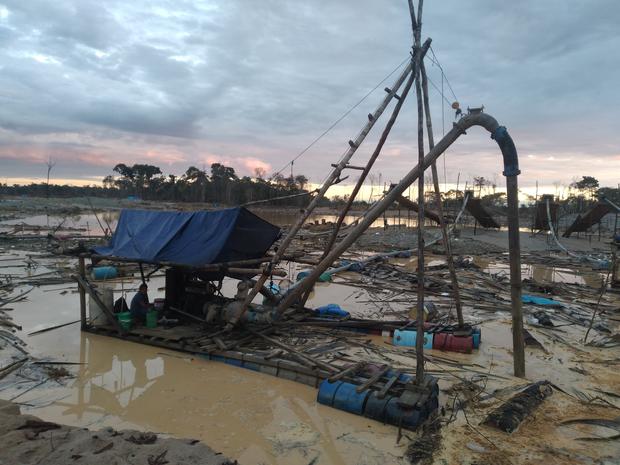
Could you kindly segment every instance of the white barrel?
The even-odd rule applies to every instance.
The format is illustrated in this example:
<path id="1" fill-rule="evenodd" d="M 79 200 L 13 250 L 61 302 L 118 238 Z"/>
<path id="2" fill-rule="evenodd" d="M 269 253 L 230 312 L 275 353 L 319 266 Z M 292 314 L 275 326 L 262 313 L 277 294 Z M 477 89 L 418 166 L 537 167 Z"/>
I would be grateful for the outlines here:
<path id="1" fill-rule="evenodd" d="M 90 297 L 88 306 L 90 323 L 93 325 L 106 325 L 110 323 L 103 309 Z M 98 288 L 100 299 L 109 309 L 112 309 L 114 304 L 113 289 L 110 287 L 100 285 Z"/>

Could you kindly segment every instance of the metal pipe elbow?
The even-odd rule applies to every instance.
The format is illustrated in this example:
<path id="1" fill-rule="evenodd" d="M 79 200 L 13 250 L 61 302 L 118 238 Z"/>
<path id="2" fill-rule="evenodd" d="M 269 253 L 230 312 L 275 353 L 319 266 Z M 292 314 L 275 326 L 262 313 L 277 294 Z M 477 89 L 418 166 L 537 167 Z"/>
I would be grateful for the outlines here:
<path id="1" fill-rule="evenodd" d="M 496 141 L 503 155 L 504 169 L 503 176 L 516 176 L 520 174 L 518 159 L 518 154 L 513 140 L 505 126 L 500 126 L 496 119 L 490 115 L 483 113 L 476 113 L 464 116 L 456 125 L 464 132 L 467 128 L 475 125 L 483 127 L 491 133 L 491 138 Z"/>

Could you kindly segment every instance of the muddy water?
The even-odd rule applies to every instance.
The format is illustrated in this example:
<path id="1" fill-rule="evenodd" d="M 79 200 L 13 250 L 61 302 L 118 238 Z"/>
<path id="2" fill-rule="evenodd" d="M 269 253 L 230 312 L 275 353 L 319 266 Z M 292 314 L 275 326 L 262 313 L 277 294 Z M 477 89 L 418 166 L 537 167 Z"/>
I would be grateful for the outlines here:
<path id="1" fill-rule="evenodd" d="M 521 268 L 522 278 L 532 279 L 539 283 L 545 283 L 556 282 L 576 284 L 585 284 L 591 287 L 600 287 L 605 278 L 605 275 L 597 272 L 587 272 L 561 267 L 554 267 L 537 264 L 523 264 Z M 500 274 L 509 275 L 509 265 L 506 263 L 502 263 L 487 259 L 483 257 L 474 257 L 474 263 L 488 273 L 495 275 Z"/>
<path id="2" fill-rule="evenodd" d="M 25 333 L 45 327 L 78 319 L 78 300 L 74 284 L 36 288 L 28 295 L 29 301 L 12 304 L 15 321 L 25 327 L 22 334 L 34 355 L 84 364 L 71 368 L 77 378 L 59 383 L 51 381 L 18 397 L 18 401 L 26 404 L 24 410 L 49 420 L 80 426 L 126 428 L 160 431 L 175 436 L 201 439 L 215 449 L 239 460 L 241 464 L 364 464 L 403 463 L 404 446 L 395 445 L 396 428 L 316 404 L 316 390 L 307 386 L 179 353 L 104 337 L 80 333 L 78 324 L 27 338 Z M 613 392 L 620 380 L 612 368 L 592 361 L 592 354 L 601 359 L 610 359 L 611 352 L 589 348 L 587 355 L 566 344 L 556 342 L 528 326 L 549 352 L 530 348 L 526 350 L 528 379 L 548 379 L 569 392 L 575 388 L 585 392 L 594 386 Z M 496 312 L 483 326 L 483 342 L 480 350 L 470 355 L 430 351 L 428 354 L 477 365 L 478 371 L 504 377 L 509 383 L 512 370 L 510 318 Z M 319 283 L 309 303 L 311 307 L 334 302 L 358 314 L 377 310 L 368 295 L 359 289 L 338 284 Z M 578 341 L 583 328 L 564 327 L 562 337 L 569 341 Z M 114 282 L 117 297 L 125 289 L 132 296 L 136 281 Z M 150 298 L 161 296 L 162 278 L 150 282 Z M 445 370 L 439 373 L 442 389 L 456 379 Z M 15 388 L 0 391 L 0 398 L 10 398 L 24 391 Z M 405 367 L 412 368 L 413 357 L 403 354 L 399 361 Z M 284 264 L 292 280 L 302 267 Z M 232 295 L 236 282 L 231 279 L 225 283 L 225 294 Z M 505 382 L 491 377 L 487 386 L 490 391 Z M 558 430 L 556 437 L 566 437 L 569 433 Z M 587 376 L 570 368 L 587 369 Z M 34 273 L 45 272 L 48 268 L 41 266 Z M 438 366 L 428 363 L 429 370 L 438 370 Z M 442 394 L 442 404 L 450 400 Z"/>
<path id="3" fill-rule="evenodd" d="M 109 226 L 113 231 L 117 224 L 120 211 L 114 210 L 96 214 L 88 213 L 71 216 L 47 215 L 35 215 L 22 218 L 0 221 L 0 232 L 19 230 L 20 226 L 24 225 L 24 233 L 32 234 L 37 231 L 28 230 L 28 226 L 37 226 L 54 230 L 58 227 L 58 231 L 69 230 L 76 234 L 93 235 L 102 235 Z M 262 210 L 256 212 L 257 215 L 274 224 L 281 226 L 286 226 L 295 223 L 299 216 L 296 211 L 282 210 Z M 415 227 L 417 223 L 415 216 L 404 214 L 392 214 L 385 216 L 385 221 L 390 226 Z M 308 223 L 336 222 L 339 216 L 332 214 L 314 214 L 309 217 Z M 345 217 L 344 224 L 350 224 L 361 218 L 362 214 L 357 215 L 353 214 Z M 371 227 L 384 227 L 384 218 L 378 218 Z"/>
<path id="4" fill-rule="evenodd" d="M 50 355 L 84 363 L 76 372 L 77 378 L 65 388 L 51 387 L 26 394 L 18 401 L 35 404 L 54 402 L 46 407 L 32 409 L 32 413 L 47 419 L 79 426 L 129 428 L 162 432 L 175 436 L 201 439 L 215 449 L 238 459 L 241 464 L 306 464 L 318 457 L 317 463 L 333 464 L 384 463 L 397 463 L 402 452 L 395 444 L 395 429 L 368 420 L 317 404 L 315 389 L 292 382 L 174 352 L 95 335 L 81 334 L 76 345 L 59 351 L 53 347 L 58 338 L 74 338 L 76 331 L 63 329 L 51 335 L 41 335 L 37 345 L 41 348 L 47 346 Z"/>
<path id="5" fill-rule="evenodd" d="M 21 409 L 44 419 L 77 426 L 127 428 L 162 432 L 173 436 L 199 439 L 243 464 L 307 464 L 311 462 L 318 464 L 368 464 L 403 463 L 404 445 L 396 446 L 396 428 L 317 404 L 317 390 L 308 386 L 172 351 L 80 332 L 78 323 L 30 337 L 27 333 L 47 327 L 76 320 L 79 314 L 79 300 L 73 284 L 35 288 L 28 294 L 28 301 L 12 304 L 14 319 L 25 329 L 18 334 L 28 343 L 28 349 L 33 355 L 50 359 L 83 363 L 78 366 L 68 366 L 76 378 L 59 382 L 50 381 L 26 393 L 28 383 L 0 391 L 0 397 L 7 399 L 19 395 L 16 401 L 26 404 Z M 336 302 L 353 306 L 354 300 L 344 298 L 357 289 L 331 284 L 319 284 L 310 305 Z M 125 292 L 130 299 L 138 281 L 127 279 L 106 284 L 114 288 L 116 297 Z M 149 283 L 150 298 L 162 296 L 163 278 L 154 278 Z M 237 281 L 226 280 L 223 291 L 228 295 L 233 293 Z M 38 274 L 50 270 L 41 264 L 37 270 L 22 273 Z M 292 266 L 289 271 L 293 277 L 300 268 Z"/>
<path id="6" fill-rule="evenodd" d="M 116 226 L 119 215 L 119 211 L 111 211 L 96 214 L 83 214 L 71 216 L 45 215 L 36 215 L 23 218 L 0 221 L 0 232 L 16 231 L 21 232 L 19 228 L 23 225 L 23 232 L 26 234 L 35 234 L 36 231 L 28 230 L 28 226 L 35 226 L 47 229 L 43 232 L 46 234 L 48 229 L 55 230 L 57 229 L 59 234 L 69 231 L 76 235 L 102 235 L 109 226 L 113 231 Z"/>
<path id="7" fill-rule="evenodd" d="M 298 220 L 299 216 L 298 212 L 289 210 L 261 210 L 254 212 L 259 216 L 272 223 L 282 226 L 294 224 Z M 416 214 L 414 212 L 408 215 L 406 211 L 403 211 L 400 216 L 396 213 L 392 212 L 388 215 L 386 215 L 385 220 L 389 226 L 415 227 L 417 224 Z M 331 222 L 335 223 L 338 219 L 338 215 L 334 214 L 325 214 L 317 213 L 310 216 L 308 222 L 313 223 Z M 361 214 L 353 214 L 345 216 L 344 221 L 345 224 L 350 224 L 364 216 Z M 382 217 L 374 221 L 370 227 L 384 227 L 384 218 Z"/>

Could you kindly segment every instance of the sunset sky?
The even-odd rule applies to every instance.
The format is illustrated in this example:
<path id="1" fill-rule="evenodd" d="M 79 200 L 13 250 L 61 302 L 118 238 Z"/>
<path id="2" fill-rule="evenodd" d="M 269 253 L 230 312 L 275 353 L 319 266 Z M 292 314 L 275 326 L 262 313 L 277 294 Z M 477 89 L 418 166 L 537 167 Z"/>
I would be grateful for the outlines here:
<path id="1" fill-rule="evenodd" d="M 411 34 L 406 0 L 317 0 L 302 2 L 279 0 L 144 1 L 36 0 L 0 0 L 0 182 L 27 182 L 44 178 L 48 157 L 56 163 L 51 176 L 57 182 L 98 183 L 118 162 L 158 164 L 165 173 L 182 174 L 188 166 L 208 167 L 213 161 L 233 166 L 239 175 L 251 175 L 257 166 L 271 173 L 280 169 L 402 63 L 410 52 Z M 523 187 L 565 185 L 584 175 L 597 176 L 602 185 L 615 186 L 620 182 L 619 114 L 620 110 L 620 3 L 616 0 L 525 0 L 517 2 L 494 0 L 426 0 L 423 37 L 433 37 L 433 51 L 445 71 L 443 113 L 441 93 L 431 86 L 433 121 L 437 138 L 450 128 L 455 114 L 448 105 L 455 100 L 448 82 L 462 107 L 485 105 L 485 110 L 507 126 L 519 149 Z M 294 164 L 294 174 L 303 174 L 318 184 L 354 138 L 399 72 L 395 73 Z M 487 133 L 474 128 L 447 152 L 445 168 L 449 185 L 481 174 L 503 186 L 500 152 Z M 383 182 L 395 182 L 416 163 L 415 97 L 412 92 L 376 166 Z M 354 159 L 354 164 L 363 164 L 373 149 L 383 125 L 378 124 Z M 429 76 L 440 89 L 443 80 L 439 67 L 427 58 Z M 444 161 L 438 162 L 443 183 Z"/>

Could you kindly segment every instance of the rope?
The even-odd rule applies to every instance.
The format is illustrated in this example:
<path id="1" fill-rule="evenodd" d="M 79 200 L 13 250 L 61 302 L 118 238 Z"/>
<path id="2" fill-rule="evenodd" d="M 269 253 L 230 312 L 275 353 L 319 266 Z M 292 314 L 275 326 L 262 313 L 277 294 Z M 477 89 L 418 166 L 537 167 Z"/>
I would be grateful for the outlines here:
<path id="1" fill-rule="evenodd" d="M 438 66 L 442 73 L 455 100 L 456 101 L 458 101 L 458 99 L 445 73 L 443 68 L 439 62 L 439 60 L 436 55 L 431 45 L 430 48 L 432 55 L 431 61 L 432 61 Z"/>
<path id="2" fill-rule="evenodd" d="M 374 87 L 357 102 L 351 107 L 333 123 L 290 161 L 283 166 L 280 170 L 276 172 L 273 176 L 280 174 L 283 171 L 290 165 L 291 165 L 334 128 L 356 108 L 362 103 L 375 91 L 388 79 L 406 63 L 410 61 L 411 58 L 409 56 L 404 60 Z"/>
<path id="3" fill-rule="evenodd" d="M 320 189 L 316 189 L 311 191 L 294 194 L 266 199 L 247 202 L 239 205 L 243 207 L 263 203 L 267 203 L 273 201 L 286 199 L 298 197 L 311 195 L 317 193 Z"/>

